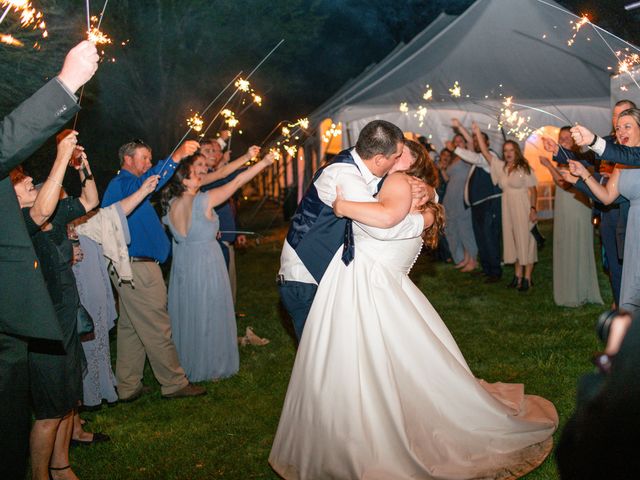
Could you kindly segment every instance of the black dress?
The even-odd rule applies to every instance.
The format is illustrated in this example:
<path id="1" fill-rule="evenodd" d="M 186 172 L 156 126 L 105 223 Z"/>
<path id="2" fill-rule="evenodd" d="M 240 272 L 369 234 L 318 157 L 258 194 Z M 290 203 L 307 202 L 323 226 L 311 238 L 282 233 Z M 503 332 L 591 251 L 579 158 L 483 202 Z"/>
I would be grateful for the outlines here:
<path id="1" fill-rule="evenodd" d="M 29 368 L 32 400 L 36 419 L 60 418 L 77 406 L 83 395 L 82 378 L 85 360 L 77 330 L 77 322 L 76 317 L 79 304 L 79 298 L 71 265 L 73 254 L 73 247 L 67 236 L 66 225 L 87 212 L 77 198 L 66 198 L 60 201 L 56 210 L 50 221 L 53 228 L 44 232 L 33 221 L 27 208 L 23 209 L 24 219 L 33 241 L 36 253 L 40 262 L 48 291 L 54 305 L 63 337 L 62 344 L 64 351 L 59 348 L 59 344 L 35 341 L 30 343 Z"/>

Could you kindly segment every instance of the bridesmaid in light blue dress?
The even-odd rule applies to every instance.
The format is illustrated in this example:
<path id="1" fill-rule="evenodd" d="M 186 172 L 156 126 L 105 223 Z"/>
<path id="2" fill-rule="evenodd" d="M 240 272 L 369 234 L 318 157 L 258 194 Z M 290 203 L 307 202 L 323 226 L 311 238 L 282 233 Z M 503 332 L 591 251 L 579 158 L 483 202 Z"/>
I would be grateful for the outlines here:
<path id="1" fill-rule="evenodd" d="M 194 165 L 197 155 L 181 164 L 164 194 L 165 215 L 162 220 L 169 228 L 173 236 L 173 256 L 168 295 L 168 309 L 170 316 L 174 341 L 181 364 L 191 381 L 204 381 L 233 376 L 239 370 L 239 360 L 235 314 L 228 273 L 222 252 L 216 239 L 219 229 L 219 220 L 213 208 L 226 200 L 239 188 L 273 162 L 273 155 L 268 155 L 255 165 L 241 173 L 224 186 L 204 192 L 199 192 L 202 172 Z"/>

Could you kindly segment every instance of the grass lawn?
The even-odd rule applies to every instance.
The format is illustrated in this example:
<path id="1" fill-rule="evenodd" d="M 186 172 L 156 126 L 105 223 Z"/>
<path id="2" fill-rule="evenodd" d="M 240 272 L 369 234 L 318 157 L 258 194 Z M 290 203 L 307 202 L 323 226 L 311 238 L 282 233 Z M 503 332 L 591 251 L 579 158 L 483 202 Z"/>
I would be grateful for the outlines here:
<path id="1" fill-rule="evenodd" d="M 251 325 L 259 336 L 270 338 L 271 344 L 261 347 L 241 347 L 240 374 L 222 381 L 205 383 L 209 395 L 195 399 L 163 400 L 157 383 L 147 366 L 144 382 L 154 390 L 136 402 L 85 414 L 91 429 L 110 434 L 112 442 L 72 449 L 71 461 L 80 479 L 268 479 L 279 478 L 270 470 L 267 460 L 287 386 L 295 352 L 294 343 L 282 323 L 274 279 L 277 269 L 284 230 L 277 210 L 267 206 L 252 220 L 249 208 L 243 215 L 250 221 L 242 226 L 269 233 L 260 243 L 238 253 L 239 288 L 238 299 L 238 332 Z M 502 283 L 485 286 L 479 279 L 458 272 L 449 265 L 435 263 L 423 253 L 413 269 L 412 278 L 439 312 L 453 334 L 475 375 L 488 381 L 525 382 L 527 392 L 543 396 L 553 401 L 559 412 L 562 427 L 573 409 L 577 377 L 590 369 L 589 356 L 600 348 L 593 330 L 597 316 L 605 307 L 601 305 L 590 305 L 579 308 L 562 308 L 554 305 L 552 293 L 551 226 L 547 222 L 542 229 L 548 240 L 534 274 L 535 287 L 525 295 L 504 287 L 513 273 L 508 267 Z M 526 479 L 554 479 L 558 476 L 551 457 Z M 611 296 L 607 279 L 601 274 L 600 285 L 605 305 L 611 305 Z"/>

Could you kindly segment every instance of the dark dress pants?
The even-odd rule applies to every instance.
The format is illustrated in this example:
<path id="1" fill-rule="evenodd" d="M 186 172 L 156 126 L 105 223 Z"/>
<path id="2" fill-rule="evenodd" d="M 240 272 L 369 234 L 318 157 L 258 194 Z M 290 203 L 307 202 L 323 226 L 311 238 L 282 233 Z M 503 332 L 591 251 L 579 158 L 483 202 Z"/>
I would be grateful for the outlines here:
<path id="1" fill-rule="evenodd" d="M 472 224 L 483 272 L 488 276 L 497 277 L 501 277 L 502 273 L 501 264 L 501 238 L 502 234 L 501 215 L 501 199 L 500 197 L 488 200 L 472 207 Z"/>
<path id="2" fill-rule="evenodd" d="M 281 299 L 283 305 L 291 317 L 298 342 L 300 341 L 304 326 L 307 318 L 317 290 L 317 285 L 313 284 L 291 281 L 282 281 L 278 286 Z"/>
<path id="3" fill-rule="evenodd" d="M 23 339 L 0 333 L 0 478 L 10 480 L 23 480 L 25 477 L 28 452 L 31 417 L 29 394 L 28 354 L 28 343 Z"/>
<path id="4" fill-rule="evenodd" d="M 608 263 L 610 280 L 613 294 L 616 305 L 619 305 L 622 268 L 622 252 L 618 252 L 618 247 L 616 235 L 616 229 L 618 224 L 620 213 L 619 209 L 615 208 L 602 212 L 601 216 L 600 231 L 601 238 L 605 253 Z"/>

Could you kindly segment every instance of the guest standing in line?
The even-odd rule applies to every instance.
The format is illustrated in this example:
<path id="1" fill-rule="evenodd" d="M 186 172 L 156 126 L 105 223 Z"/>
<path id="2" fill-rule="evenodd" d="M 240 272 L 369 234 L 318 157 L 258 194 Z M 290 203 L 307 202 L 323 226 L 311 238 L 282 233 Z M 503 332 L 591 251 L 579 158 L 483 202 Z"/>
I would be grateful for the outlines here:
<path id="1" fill-rule="evenodd" d="M 490 164 L 492 180 L 502 189 L 502 219 L 503 259 L 505 264 L 514 264 L 514 278 L 508 286 L 517 289 L 522 292 L 526 292 L 532 284 L 532 274 L 534 266 L 538 259 L 537 254 L 537 245 L 531 230 L 537 221 L 537 192 L 536 188 L 537 179 L 517 142 L 508 139 L 503 145 L 503 160 L 499 159 L 490 152 L 478 126 L 474 123 L 472 129 L 481 151 L 486 161 Z"/>
<path id="2" fill-rule="evenodd" d="M 193 165 L 193 158 L 180 165 L 177 172 L 165 191 L 163 204 L 166 214 L 163 218 L 164 223 L 169 226 L 173 236 L 173 258 L 170 278 L 168 306 L 172 324 L 173 335 L 180 361 L 189 377 L 196 382 L 228 377 L 237 373 L 239 366 L 238 342 L 234 308 L 229 279 L 221 249 L 215 237 L 220 224 L 214 208 L 228 199 L 235 191 L 253 178 L 265 168 L 273 163 L 273 154 L 269 153 L 265 158 L 224 185 L 206 192 L 200 192 L 201 179 Z"/>
<path id="3" fill-rule="evenodd" d="M 79 109 L 75 92 L 93 76 L 97 69 L 99 57 L 95 45 L 88 41 L 82 41 L 67 54 L 60 73 L 3 119 L 0 125 L 0 249 L 0 284 L 19 286 L 21 288 L 0 288 L 0 405 L 0 478 L 24 478 L 26 471 L 31 414 L 29 402 L 28 344 L 30 337 L 58 341 L 62 339 L 55 311 L 47 291 L 30 237 L 26 229 L 9 175 L 10 171 L 27 159 L 43 142 L 61 128 Z"/>
<path id="4" fill-rule="evenodd" d="M 556 184 L 554 204 L 553 239 L 553 280 L 554 302 L 559 306 L 574 307 L 587 303 L 602 303 L 597 277 L 593 239 L 593 226 L 591 222 L 591 206 L 588 198 L 563 178 L 562 172 L 568 172 L 568 168 L 561 163 L 556 166 L 541 158 L 541 162 L 550 172 Z M 576 147 L 571 137 L 570 127 L 564 127 L 559 131 L 558 144 L 564 150 L 573 151 Z"/>
<path id="5" fill-rule="evenodd" d="M 204 387 L 191 384 L 180 365 L 171 333 L 171 322 L 166 308 L 167 290 L 159 264 L 169 258 L 170 244 L 158 217 L 147 197 L 128 217 L 127 222 L 131 237 L 129 252 L 133 276 L 133 283 L 120 282 L 116 272 L 110 272 L 112 282 L 118 293 L 120 318 L 117 327 L 117 350 L 116 373 L 120 401 L 135 401 L 145 392 L 142 383 L 145 361 L 148 356 L 153 373 L 161 385 L 161 392 L 164 398 L 190 397 L 206 394 Z M 164 186 L 174 173 L 181 160 L 193 154 L 200 145 L 195 141 L 187 141 L 178 147 L 171 156 L 152 167 L 151 161 L 152 155 L 151 148 L 143 142 L 135 141 L 124 144 L 119 150 L 121 170 L 109 184 L 103 198 L 103 207 L 116 203 L 138 190 L 147 178 L 158 175 L 159 179 L 156 190 Z"/>

